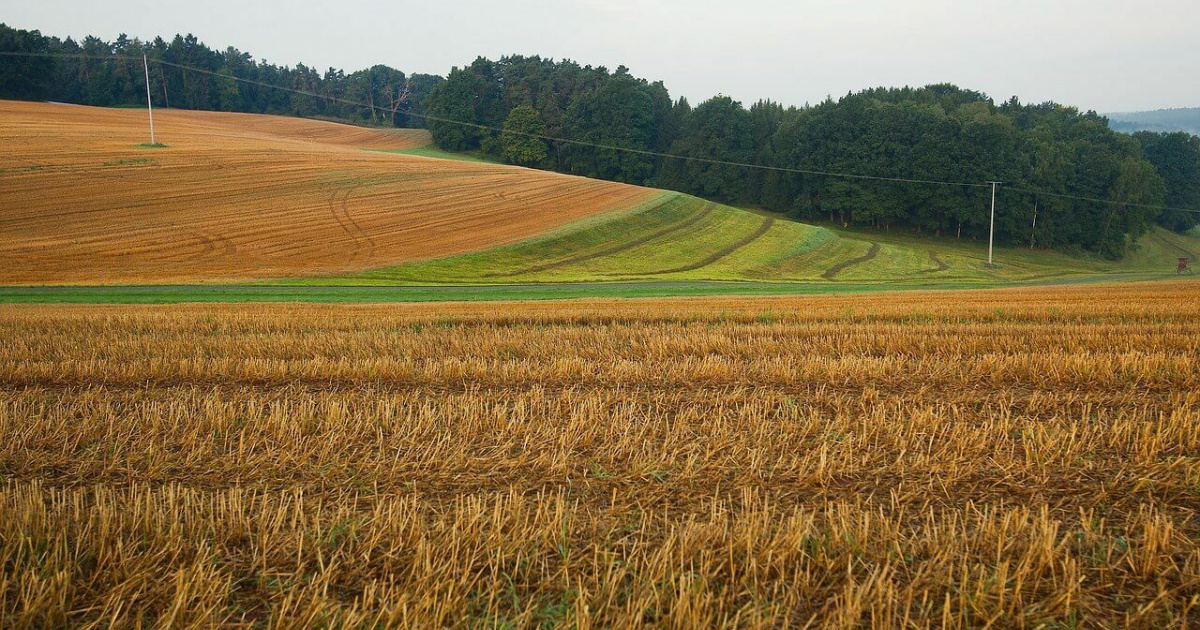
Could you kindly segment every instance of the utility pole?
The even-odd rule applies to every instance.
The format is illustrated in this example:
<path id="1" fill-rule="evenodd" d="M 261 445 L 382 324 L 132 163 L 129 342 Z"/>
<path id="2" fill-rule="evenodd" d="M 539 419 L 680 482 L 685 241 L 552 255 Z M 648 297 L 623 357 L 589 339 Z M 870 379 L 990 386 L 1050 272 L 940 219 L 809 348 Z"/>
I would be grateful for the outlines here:
<path id="1" fill-rule="evenodd" d="M 992 267 L 993 261 L 993 250 L 995 223 L 995 208 L 997 187 L 1001 182 L 990 182 L 992 186 L 992 191 L 991 214 L 989 240 L 989 250 L 988 265 Z"/>
<path id="2" fill-rule="evenodd" d="M 149 118 L 151 139 L 151 145 L 157 145 L 155 135 L 153 113 L 151 101 L 151 95 L 147 56 L 144 53 L 143 57 L 145 77 L 147 96 L 147 102 Z"/>

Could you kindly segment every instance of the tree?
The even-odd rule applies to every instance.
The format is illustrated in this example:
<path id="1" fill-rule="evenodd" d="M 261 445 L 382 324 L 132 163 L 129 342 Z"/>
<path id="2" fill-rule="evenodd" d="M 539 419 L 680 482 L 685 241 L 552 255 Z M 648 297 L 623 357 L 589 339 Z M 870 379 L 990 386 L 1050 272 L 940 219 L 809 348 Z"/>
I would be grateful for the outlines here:
<path id="1" fill-rule="evenodd" d="M 55 60 L 47 57 L 5 57 L 0 64 L 0 99 L 19 99 L 42 100 L 50 95 L 55 77 Z M 49 51 L 49 40 L 36 31 L 13 30 L 0 22 L 0 52 L 37 53 L 45 53 Z"/>
<path id="2" fill-rule="evenodd" d="M 479 148 L 482 135 L 479 130 L 469 125 L 477 124 L 474 103 L 480 80 L 471 73 L 456 68 L 452 70 L 446 81 L 434 88 L 430 95 L 427 110 L 430 117 L 426 122 L 434 141 L 439 147 L 454 151 L 465 151 Z M 469 124 L 455 124 L 462 121 Z"/>
<path id="3" fill-rule="evenodd" d="M 503 158 L 509 163 L 524 166 L 534 166 L 543 162 L 548 156 L 546 141 L 541 138 L 545 133 L 545 127 L 537 111 L 532 106 L 524 105 L 512 109 L 505 121 L 501 138 Z"/>
<path id="4" fill-rule="evenodd" d="M 759 191 L 755 185 L 757 180 L 745 167 L 712 163 L 699 160 L 752 163 L 755 158 L 754 133 L 754 121 L 750 113 L 730 97 L 719 96 L 700 104 L 688 116 L 679 138 L 672 147 L 673 154 L 699 159 L 698 160 L 672 159 L 665 162 L 659 181 L 673 188 L 732 203 L 748 203 L 758 198 Z"/>
<path id="5" fill-rule="evenodd" d="M 653 157 L 643 152 L 650 151 L 654 128 L 654 103 L 646 83 L 633 77 L 619 69 L 617 74 L 607 80 L 594 92 L 585 94 L 575 99 L 567 110 L 565 126 L 568 138 L 600 146 L 591 146 L 579 144 L 568 145 L 563 149 L 565 166 L 574 173 L 590 177 L 639 184 L 645 184 L 654 175 L 655 161 Z M 616 150 L 617 147 L 634 151 Z"/>
<path id="6" fill-rule="evenodd" d="M 471 66 L 462 69 L 454 68 L 445 82 L 434 88 L 429 97 L 427 121 L 435 142 L 441 148 L 458 151 L 475 150 L 483 147 L 485 140 L 494 136 L 487 128 L 500 126 L 506 115 L 503 106 L 502 91 L 496 66 L 493 62 L 479 57 Z"/>
<path id="7" fill-rule="evenodd" d="M 242 101 L 238 83 L 234 78 L 233 70 L 228 67 L 223 67 L 218 73 L 218 98 L 219 108 L 223 111 L 233 112 L 238 111 L 243 111 Z"/>
<path id="8" fill-rule="evenodd" d="M 1165 133 L 1139 132 L 1133 136 L 1140 142 L 1147 158 L 1165 182 L 1166 188 L 1165 203 L 1172 208 L 1185 209 L 1200 209 L 1200 138 L 1186 133 Z M 1158 221 L 1161 225 L 1177 232 L 1184 233 L 1200 225 L 1200 213 L 1168 210 L 1159 215 Z"/>
<path id="9" fill-rule="evenodd" d="M 1164 203 L 1167 187 L 1152 165 L 1142 160 L 1127 158 L 1120 164 L 1119 173 L 1114 183 L 1110 194 L 1113 201 L 1120 203 L 1117 230 L 1111 230 L 1100 251 L 1111 258 L 1119 258 L 1124 255 L 1127 247 L 1145 233 L 1158 215 L 1158 211 L 1152 208 Z M 1120 240 L 1115 236 L 1114 232 L 1121 232 Z"/>

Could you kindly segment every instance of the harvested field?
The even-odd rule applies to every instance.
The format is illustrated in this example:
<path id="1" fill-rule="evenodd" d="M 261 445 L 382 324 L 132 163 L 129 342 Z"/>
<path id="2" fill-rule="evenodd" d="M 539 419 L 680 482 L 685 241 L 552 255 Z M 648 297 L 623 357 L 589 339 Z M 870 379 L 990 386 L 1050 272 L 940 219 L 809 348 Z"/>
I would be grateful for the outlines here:
<path id="1" fill-rule="evenodd" d="M 657 194 L 642 188 L 511 167 L 440 160 L 381 152 L 416 147 L 429 142 L 426 131 L 375 130 L 301 119 L 204 112 L 164 111 L 155 114 L 159 138 L 168 148 L 138 147 L 148 138 L 145 111 L 0 101 L 0 284 L 165 283 L 249 279 L 348 272 L 473 251 L 528 238 L 592 215 L 636 206 Z"/>
<path id="2" fill-rule="evenodd" d="M 869 628 L 1187 628 L 1200 618 L 1200 283 L 1190 282 L 831 297 L 379 306 L 0 306 L 0 564 L 0 615 L 6 627 L 158 627 L 749 628 L 812 627 Z"/>

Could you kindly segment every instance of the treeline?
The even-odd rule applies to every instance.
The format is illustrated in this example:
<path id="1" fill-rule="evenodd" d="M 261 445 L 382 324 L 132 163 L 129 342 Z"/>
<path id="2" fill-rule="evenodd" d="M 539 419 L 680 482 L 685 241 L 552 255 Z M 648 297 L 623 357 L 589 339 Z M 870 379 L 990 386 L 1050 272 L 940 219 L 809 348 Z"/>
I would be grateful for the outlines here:
<path id="1" fill-rule="evenodd" d="M 874 89 L 798 109 L 763 100 L 747 108 L 727 97 L 717 96 L 693 108 L 684 98 L 673 102 L 665 86 L 634 77 L 623 66 L 614 72 L 569 62 L 518 56 L 493 61 L 481 58 L 465 68 L 456 69 L 430 94 L 427 111 L 439 117 L 478 124 L 479 128 L 429 121 L 437 145 L 450 150 L 481 150 L 513 163 L 682 191 L 730 203 L 756 206 L 849 225 L 901 228 L 961 238 L 986 238 L 989 226 L 990 188 L 873 181 L 757 169 L 652 155 L 658 153 L 795 170 L 865 174 L 879 177 L 974 183 L 1000 180 L 1005 184 L 997 215 L 997 239 L 1002 242 L 1050 248 L 1077 247 L 1119 258 L 1154 221 L 1183 232 L 1197 226 L 1200 214 L 1157 212 L 1142 205 L 1200 207 L 1200 139 L 1183 134 L 1130 136 L 1111 132 L 1104 117 L 1051 103 L 1030 106 L 1014 99 L 999 105 L 980 93 L 943 84 L 917 89 Z M 1016 192 L 1021 189 L 1112 201 L 1117 205 Z M 561 138 L 646 152 L 626 152 L 546 139 Z"/>
<path id="2" fill-rule="evenodd" d="M 853 179 L 789 171 L 854 173 L 879 177 L 972 183 L 1004 181 L 996 218 L 997 241 L 1046 248 L 1079 248 L 1118 258 L 1155 222 L 1180 232 L 1196 228 L 1200 214 L 1152 210 L 1146 206 L 1200 207 L 1200 139 L 1183 133 L 1122 135 L 1111 130 L 1104 116 L 1054 104 L 996 103 L 983 94 L 949 85 L 868 90 L 812 106 L 788 107 L 765 100 L 748 107 L 721 95 L 693 107 L 684 99 L 673 100 L 664 84 L 635 77 L 624 66 L 611 70 L 536 57 L 481 58 L 447 76 L 411 75 L 383 66 L 352 73 L 273 65 L 232 48 L 217 53 L 189 35 L 144 42 L 122 36 L 112 43 L 89 37 L 78 43 L 0 26 L 0 51 L 52 52 L 62 58 L 5 58 L 0 61 L 0 98 L 52 100 L 103 106 L 145 104 L 140 56 L 206 71 L 202 73 L 151 63 L 152 100 L 158 106 L 331 118 L 369 124 L 429 128 L 437 145 L 447 150 L 488 152 L 513 164 L 682 191 L 729 203 L 760 207 L 848 225 L 910 230 L 959 238 L 986 239 L 989 222 L 990 189 Z M 754 169 L 699 160 L 745 163 L 784 170 Z M 306 92 L 300 95 L 266 85 Z M 661 157 L 667 153 L 695 159 Z"/>
<path id="3" fill-rule="evenodd" d="M 217 52 L 190 35 L 176 35 L 170 42 L 158 37 L 150 43 L 122 35 L 112 42 L 89 36 L 80 41 L 44 36 L 37 31 L 17 30 L 0 23 L 0 52 L 47 53 L 55 57 L 0 57 L 0 99 L 47 100 L 98 106 L 145 105 L 146 93 L 142 56 L 148 56 L 152 104 L 160 107 L 269 114 L 340 120 L 361 124 L 404 127 L 423 127 L 420 115 L 429 92 L 443 79 L 439 76 L 423 74 L 407 75 L 399 70 L 381 65 L 349 74 L 332 68 L 322 73 L 301 63 L 294 67 L 274 65 L 231 47 Z M 185 70 L 159 61 L 202 70 Z"/>

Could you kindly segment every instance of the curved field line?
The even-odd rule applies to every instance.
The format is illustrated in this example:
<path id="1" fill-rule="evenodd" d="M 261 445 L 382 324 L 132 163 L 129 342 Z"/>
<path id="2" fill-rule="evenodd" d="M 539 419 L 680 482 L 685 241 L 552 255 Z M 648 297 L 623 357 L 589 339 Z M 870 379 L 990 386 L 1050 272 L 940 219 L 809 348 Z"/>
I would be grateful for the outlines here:
<path id="1" fill-rule="evenodd" d="M 341 210 L 344 217 L 353 227 L 355 231 L 356 250 L 362 251 L 358 246 L 359 240 L 365 240 L 368 246 L 365 256 L 366 259 L 373 257 L 378 245 L 375 240 L 368 231 L 363 228 L 352 215 L 349 205 L 350 198 L 354 195 L 355 192 L 364 186 L 363 184 L 358 184 L 346 190 L 341 202 Z"/>
<path id="2" fill-rule="evenodd" d="M 354 235 L 352 231 L 346 224 L 344 220 L 337 210 L 337 206 L 339 202 L 339 196 L 343 191 L 344 187 L 337 187 L 330 193 L 329 202 L 329 214 L 341 228 L 344 233 L 353 239 Z"/>
<path id="3" fill-rule="evenodd" d="M 183 231 L 188 234 L 196 238 L 201 242 L 203 250 L 202 255 L 206 255 L 214 253 L 219 249 L 223 255 L 233 255 L 237 254 L 237 249 L 236 245 L 224 236 L 216 233 L 189 228 Z"/>
<path id="4" fill-rule="evenodd" d="M 662 274 L 679 273 L 699 269 L 712 264 L 732 254 L 738 250 L 754 242 L 766 234 L 774 225 L 775 219 L 767 216 L 757 230 L 734 243 L 700 261 L 672 269 L 648 272 L 645 274 Z"/>
<path id="5" fill-rule="evenodd" d="M 870 261 L 877 256 L 881 246 L 878 242 L 873 242 L 869 250 L 865 255 L 851 259 L 846 260 L 827 269 L 821 276 L 827 280 L 832 280 L 840 273 L 853 266 Z"/>
<path id="6" fill-rule="evenodd" d="M 351 183 L 350 185 L 336 189 L 331 193 L 329 201 L 329 212 L 345 234 L 352 239 L 352 250 L 351 255 L 356 259 L 369 258 L 370 254 L 365 251 L 367 248 L 362 245 L 364 238 L 369 246 L 371 253 L 375 248 L 375 242 L 357 222 L 351 215 L 348 204 L 350 198 L 357 189 L 362 187 L 362 183 Z"/>
<path id="7" fill-rule="evenodd" d="M 949 269 L 949 265 L 942 260 L 935 251 L 930 250 L 928 253 L 930 259 L 937 267 L 933 269 L 926 269 L 922 270 L 922 273 L 935 273 L 945 271 Z"/>
<path id="8" fill-rule="evenodd" d="M 1170 241 L 1157 231 L 1151 231 L 1152 236 L 1173 250 L 1186 254 L 1191 257 L 1195 258 L 1197 254 L 1177 244 Z"/>
<path id="9" fill-rule="evenodd" d="M 716 207 L 716 203 L 708 202 L 703 210 L 688 218 L 659 230 L 630 241 L 599 251 L 580 255 L 558 261 L 542 264 L 516 271 L 488 274 L 482 277 L 510 277 L 539 272 L 572 264 L 588 261 L 622 252 L 639 246 L 675 232 L 688 228 L 708 217 Z"/>
<path id="10" fill-rule="evenodd" d="M 358 189 L 362 187 L 361 183 L 347 190 L 341 201 L 341 208 L 344 218 L 353 226 L 354 230 L 374 248 L 376 243 L 373 238 L 354 218 L 350 210 L 349 205 L 350 199 Z"/>

